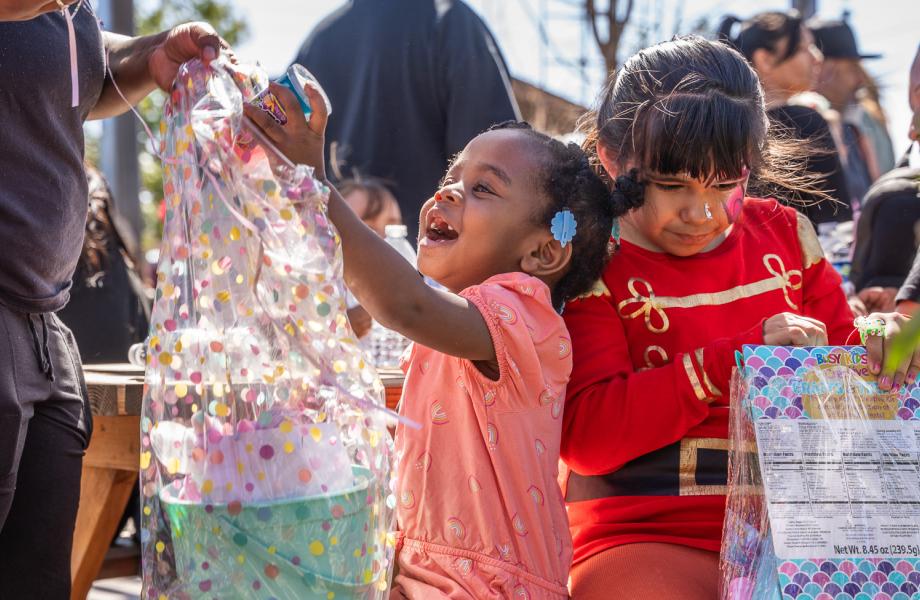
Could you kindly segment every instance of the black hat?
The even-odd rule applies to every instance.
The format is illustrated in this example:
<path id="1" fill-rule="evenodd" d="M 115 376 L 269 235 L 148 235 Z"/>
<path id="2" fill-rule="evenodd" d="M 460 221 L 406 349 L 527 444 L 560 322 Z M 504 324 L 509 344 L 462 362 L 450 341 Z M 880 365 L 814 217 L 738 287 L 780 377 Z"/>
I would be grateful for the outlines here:
<path id="1" fill-rule="evenodd" d="M 827 58 L 838 59 L 869 59 L 880 58 L 882 54 L 859 54 L 854 34 L 849 24 L 844 21 L 819 21 L 813 20 L 808 22 L 808 26 L 814 36 L 816 45 Z"/>

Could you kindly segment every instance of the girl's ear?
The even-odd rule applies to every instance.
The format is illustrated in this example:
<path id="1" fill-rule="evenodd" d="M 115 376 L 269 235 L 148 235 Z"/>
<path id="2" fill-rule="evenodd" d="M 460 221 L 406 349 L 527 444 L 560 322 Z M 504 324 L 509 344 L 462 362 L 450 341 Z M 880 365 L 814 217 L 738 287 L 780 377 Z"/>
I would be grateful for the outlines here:
<path id="1" fill-rule="evenodd" d="M 753 52 L 751 60 L 752 65 L 757 73 L 763 76 L 763 74 L 768 74 L 772 71 L 774 64 L 774 57 L 766 48 L 759 48 Z"/>
<path id="2" fill-rule="evenodd" d="M 617 157 L 613 150 L 600 141 L 596 142 L 596 151 L 600 161 L 605 170 L 608 174 L 611 180 L 613 180 L 618 176 Z"/>
<path id="3" fill-rule="evenodd" d="M 564 274 L 571 260 L 573 249 L 572 242 L 564 246 L 548 232 L 537 241 L 537 246 L 529 253 L 523 256 L 521 260 L 521 270 L 524 272 L 547 281 L 556 281 Z"/>

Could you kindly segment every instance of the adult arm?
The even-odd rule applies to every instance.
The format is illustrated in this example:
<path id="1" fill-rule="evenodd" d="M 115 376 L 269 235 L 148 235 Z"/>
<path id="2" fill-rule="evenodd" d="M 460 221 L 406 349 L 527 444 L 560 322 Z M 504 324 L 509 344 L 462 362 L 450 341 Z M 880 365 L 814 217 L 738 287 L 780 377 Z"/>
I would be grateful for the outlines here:
<path id="1" fill-rule="evenodd" d="M 216 58 L 221 48 L 228 48 L 209 24 L 203 23 L 188 23 L 154 35 L 135 37 L 130 37 L 108 32 L 103 33 L 103 41 L 114 81 L 107 73 L 102 93 L 96 105 L 89 115 L 89 119 L 103 119 L 121 114 L 137 103 L 157 87 L 166 91 L 170 89 L 181 64 L 198 56 L 207 63 Z"/>

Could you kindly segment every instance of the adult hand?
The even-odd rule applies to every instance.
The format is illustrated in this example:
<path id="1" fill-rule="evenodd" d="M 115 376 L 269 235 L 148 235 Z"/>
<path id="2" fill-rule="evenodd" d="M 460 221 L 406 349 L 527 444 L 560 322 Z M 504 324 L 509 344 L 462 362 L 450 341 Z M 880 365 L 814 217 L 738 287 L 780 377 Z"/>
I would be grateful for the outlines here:
<path id="1" fill-rule="evenodd" d="M 209 24 L 201 22 L 193 22 L 176 26 L 164 34 L 159 44 L 153 49 L 148 60 L 149 73 L 158 87 L 165 91 L 169 91 L 176 77 L 180 65 L 185 62 L 194 58 L 200 58 L 207 64 L 216 59 L 222 49 L 234 60 L 228 44 L 223 40 Z"/>
<path id="2" fill-rule="evenodd" d="M 369 313 L 361 306 L 356 306 L 347 310 L 347 316 L 353 330 L 358 338 L 361 338 L 368 334 L 373 324 L 373 321 Z"/>
<path id="3" fill-rule="evenodd" d="M 854 316 L 854 317 L 867 316 L 869 313 L 866 306 L 863 302 L 859 297 L 854 295 L 847 298 L 848 304 Z"/>
<path id="4" fill-rule="evenodd" d="M 915 349 L 902 363 L 894 366 L 893 370 L 885 368 L 886 357 L 891 347 L 893 339 L 900 333 L 903 327 L 912 318 L 896 312 L 890 313 L 871 313 L 867 319 L 871 321 L 878 320 L 880 325 L 884 322 L 884 335 L 871 335 L 866 338 L 866 345 L 870 371 L 874 374 L 879 376 L 878 383 L 880 388 L 885 391 L 898 387 L 906 381 L 914 381 L 920 373 L 920 348 Z"/>
<path id="5" fill-rule="evenodd" d="M 774 315 L 763 323 L 764 345 L 819 346 L 827 344 L 826 326 L 820 321 L 793 313 L 785 312 Z"/>
<path id="6" fill-rule="evenodd" d="M 864 304 L 868 313 L 879 312 L 887 313 L 895 311 L 895 300 L 899 288 L 874 286 L 860 290 L 857 295 Z"/>

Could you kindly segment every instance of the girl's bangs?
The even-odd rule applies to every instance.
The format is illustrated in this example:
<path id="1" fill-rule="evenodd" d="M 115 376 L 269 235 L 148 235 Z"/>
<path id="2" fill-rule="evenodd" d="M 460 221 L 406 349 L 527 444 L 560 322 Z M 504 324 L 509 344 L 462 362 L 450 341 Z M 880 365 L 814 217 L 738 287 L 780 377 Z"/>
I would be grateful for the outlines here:
<path id="1" fill-rule="evenodd" d="M 705 181 L 736 179 L 743 176 L 745 168 L 754 170 L 761 157 L 757 141 L 763 137 L 766 124 L 760 124 L 761 130 L 757 131 L 758 124 L 750 122 L 750 113 L 741 103 L 718 94 L 686 94 L 676 93 L 646 108 L 646 114 L 638 116 L 637 130 L 632 133 L 640 138 L 644 151 L 638 156 L 640 171 L 671 175 L 681 174 Z"/>

